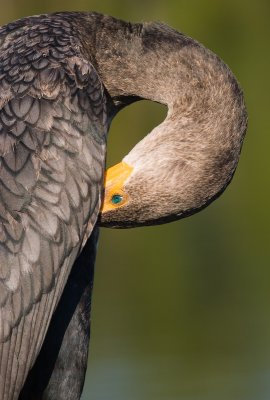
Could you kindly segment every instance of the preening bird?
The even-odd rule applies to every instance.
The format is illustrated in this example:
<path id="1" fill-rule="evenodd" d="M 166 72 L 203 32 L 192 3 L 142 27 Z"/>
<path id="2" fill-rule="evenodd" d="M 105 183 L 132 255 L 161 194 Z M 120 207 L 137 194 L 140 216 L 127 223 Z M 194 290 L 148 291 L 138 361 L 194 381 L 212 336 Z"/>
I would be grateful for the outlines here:
<path id="1" fill-rule="evenodd" d="M 239 158 L 247 120 L 242 92 L 231 71 L 217 56 L 194 40 L 161 23 L 129 23 L 95 13 L 59 13 L 25 18 L 0 28 L 0 300 L 0 400 L 58 399 L 80 399 L 87 362 L 91 293 L 98 226 L 127 227 L 164 223 L 190 215 L 204 208 L 222 193 L 231 180 Z M 107 132 L 112 118 L 124 107 L 139 99 L 148 99 L 168 106 L 167 118 L 132 149 L 122 162 L 107 171 L 103 198 L 104 176 Z"/>

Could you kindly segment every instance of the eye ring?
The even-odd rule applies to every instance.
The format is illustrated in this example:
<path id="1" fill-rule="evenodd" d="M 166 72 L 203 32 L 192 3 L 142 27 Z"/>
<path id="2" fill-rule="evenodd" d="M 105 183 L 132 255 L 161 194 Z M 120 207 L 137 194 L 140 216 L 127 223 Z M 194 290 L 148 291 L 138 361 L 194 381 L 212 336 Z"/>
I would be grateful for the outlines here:
<path id="1" fill-rule="evenodd" d="M 123 200 L 123 196 L 120 194 L 117 193 L 111 196 L 111 202 L 113 205 L 117 205 L 121 203 Z"/>

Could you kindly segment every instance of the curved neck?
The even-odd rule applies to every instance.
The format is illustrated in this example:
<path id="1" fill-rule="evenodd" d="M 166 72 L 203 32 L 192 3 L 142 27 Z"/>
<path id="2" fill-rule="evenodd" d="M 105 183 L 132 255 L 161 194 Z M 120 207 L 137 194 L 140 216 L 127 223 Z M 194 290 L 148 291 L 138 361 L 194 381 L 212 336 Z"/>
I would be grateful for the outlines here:
<path id="1" fill-rule="evenodd" d="M 157 23 L 131 24 L 109 17 L 97 15 L 97 21 L 94 45 L 90 46 L 96 68 L 115 106 L 116 112 L 122 107 L 139 98 L 147 99 L 167 105 L 169 113 L 164 121 L 133 148 L 124 161 L 131 162 L 135 171 L 142 166 L 149 179 L 153 180 L 153 159 L 158 160 L 170 159 L 167 169 L 167 174 L 170 167 L 174 172 L 174 181 L 179 184 L 178 194 L 184 202 L 175 199 L 175 218 L 192 210 L 198 210 L 206 205 L 220 194 L 231 180 L 238 161 L 247 122 L 246 113 L 241 89 L 228 67 L 214 54 L 192 39 L 162 24 Z M 173 168 L 173 164 L 177 164 L 177 168 Z M 162 164 L 158 172 L 162 172 Z M 164 174 L 164 183 L 167 179 Z M 149 157 L 151 151 L 153 158 Z"/>
<path id="2" fill-rule="evenodd" d="M 97 15 L 98 21 L 95 36 L 95 46 L 94 50 L 96 67 L 106 88 L 117 106 L 119 102 L 129 104 L 131 98 L 142 98 L 158 102 L 168 106 L 168 118 L 179 127 L 188 127 L 204 138 L 207 131 L 217 131 L 216 135 L 222 136 L 228 132 L 230 136 L 236 135 L 238 140 L 246 124 L 246 118 L 242 93 L 237 82 L 228 67 L 214 54 L 192 39 L 162 24 L 157 23 L 131 24 L 106 16 Z M 243 123 L 243 127 L 239 127 L 239 123 Z"/>
<path id="3" fill-rule="evenodd" d="M 181 112 L 181 116 L 190 114 L 202 108 L 206 111 L 217 111 L 222 110 L 223 114 L 231 111 L 232 107 L 241 106 L 243 101 L 241 91 L 233 75 L 224 63 L 214 54 L 195 41 L 165 25 L 158 23 L 130 24 L 110 17 L 97 15 L 98 21 L 96 28 L 94 50 L 96 67 L 106 88 L 113 99 L 121 97 L 128 97 L 132 96 L 159 102 L 167 105 L 171 114 Z M 227 104 L 230 96 L 235 104 Z"/>

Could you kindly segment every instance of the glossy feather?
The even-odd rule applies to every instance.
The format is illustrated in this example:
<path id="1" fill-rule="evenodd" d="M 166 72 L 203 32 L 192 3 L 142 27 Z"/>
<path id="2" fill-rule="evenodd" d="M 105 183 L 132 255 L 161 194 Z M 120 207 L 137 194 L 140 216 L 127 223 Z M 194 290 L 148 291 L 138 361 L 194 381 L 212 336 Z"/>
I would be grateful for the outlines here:
<path id="1" fill-rule="evenodd" d="M 72 31 L 72 25 L 59 17 L 30 18 L 13 23 L 0 29 L 0 223 L 0 258 L 0 399 L 16 399 L 24 381 L 39 352 L 52 315 L 61 295 L 72 266 L 80 250 L 82 243 L 90 234 L 95 223 L 100 205 L 107 128 L 106 121 L 106 102 L 102 85 L 92 64 L 81 55 L 79 42 Z"/>

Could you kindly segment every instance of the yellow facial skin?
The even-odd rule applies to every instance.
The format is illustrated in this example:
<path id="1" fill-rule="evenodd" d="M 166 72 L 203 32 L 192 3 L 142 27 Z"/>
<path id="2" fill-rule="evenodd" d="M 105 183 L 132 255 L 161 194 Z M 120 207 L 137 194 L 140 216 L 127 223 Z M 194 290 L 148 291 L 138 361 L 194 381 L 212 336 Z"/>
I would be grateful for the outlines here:
<path id="1" fill-rule="evenodd" d="M 123 161 L 108 169 L 105 174 L 105 192 L 104 201 L 100 212 L 104 213 L 116 209 L 125 205 L 128 201 L 128 195 L 124 192 L 123 188 L 124 184 L 133 171 L 133 167 L 132 167 Z"/>

